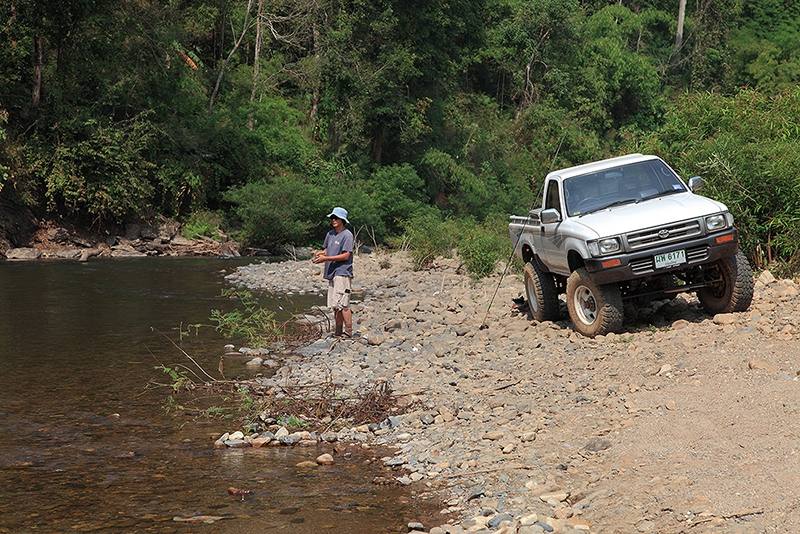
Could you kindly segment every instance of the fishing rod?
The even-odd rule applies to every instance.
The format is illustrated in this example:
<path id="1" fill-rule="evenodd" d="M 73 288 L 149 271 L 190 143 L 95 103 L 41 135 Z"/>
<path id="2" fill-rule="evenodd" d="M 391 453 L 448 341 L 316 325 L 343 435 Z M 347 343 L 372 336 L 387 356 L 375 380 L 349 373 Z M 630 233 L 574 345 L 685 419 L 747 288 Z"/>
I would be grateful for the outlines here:
<path id="1" fill-rule="evenodd" d="M 479 328 L 480 331 L 488 328 L 486 321 L 489 313 L 503 280 L 507 273 L 525 230 L 530 220 L 530 214 L 538 200 L 537 196 L 534 197 L 528 211 L 528 216 L 525 220 L 520 231 L 510 255 L 505 265 L 503 272 L 491 298 L 486 310 L 485 315 Z M 557 157 L 567 132 L 564 132 L 562 135 L 548 170 L 548 174 L 552 171 Z"/>

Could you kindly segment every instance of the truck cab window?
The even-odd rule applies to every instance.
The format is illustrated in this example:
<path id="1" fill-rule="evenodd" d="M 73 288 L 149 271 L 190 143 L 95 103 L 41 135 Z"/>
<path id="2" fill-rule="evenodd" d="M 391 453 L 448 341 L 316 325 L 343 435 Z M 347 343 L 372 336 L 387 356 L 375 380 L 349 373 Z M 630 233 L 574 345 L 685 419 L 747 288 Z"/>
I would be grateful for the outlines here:
<path id="1" fill-rule="evenodd" d="M 561 212 L 560 198 L 559 193 L 558 186 L 558 182 L 555 180 L 551 180 L 548 185 L 547 190 L 546 200 L 544 208 L 547 209 L 555 209 Z"/>

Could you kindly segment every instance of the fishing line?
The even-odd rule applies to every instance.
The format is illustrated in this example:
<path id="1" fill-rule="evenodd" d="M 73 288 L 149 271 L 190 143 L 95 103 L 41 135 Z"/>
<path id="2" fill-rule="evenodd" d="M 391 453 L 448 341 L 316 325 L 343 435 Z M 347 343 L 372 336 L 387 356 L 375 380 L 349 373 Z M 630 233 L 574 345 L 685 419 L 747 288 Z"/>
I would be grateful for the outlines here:
<path id="1" fill-rule="evenodd" d="M 504 278 L 507 273 L 522 237 L 530 219 L 530 213 L 539 199 L 535 195 L 528 211 L 528 215 L 523 224 L 507 262 L 488 305 L 482 322 L 478 329 L 482 330 L 488 328 L 486 322 L 488 315 Z M 566 135 L 566 130 L 562 135 L 552 160 L 547 174 L 552 171 L 564 139 Z"/>

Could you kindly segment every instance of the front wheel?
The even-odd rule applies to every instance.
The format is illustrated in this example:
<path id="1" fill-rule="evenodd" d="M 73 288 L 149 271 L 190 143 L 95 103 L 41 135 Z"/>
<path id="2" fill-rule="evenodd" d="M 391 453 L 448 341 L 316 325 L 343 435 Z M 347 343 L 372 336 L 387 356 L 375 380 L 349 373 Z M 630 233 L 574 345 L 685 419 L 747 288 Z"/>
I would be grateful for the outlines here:
<path id="1" fill-rule="evenodd" d="M 593 337 L 618 331 L 622 328 L 624 311 L 620 288 L 615 284 L 599 285 L 594 282 L 584 268 L 578 268 L 567 278 L 566 297 L 569 314 L 576 330 L 583 335 Z"/>
<path id="2" fill-rule="evenodd" d="M 736 255 L 719 260 L 714 266 L 712 272 L 717 276 L 717 280 L 713 285 L 700 289 L 697 293 L 699 299 L 704 308 L 710 313 L 715 314 L 747 311 L 752 301 L 754 281 L 750 265 L 745 255 L 740 250 Z"/>

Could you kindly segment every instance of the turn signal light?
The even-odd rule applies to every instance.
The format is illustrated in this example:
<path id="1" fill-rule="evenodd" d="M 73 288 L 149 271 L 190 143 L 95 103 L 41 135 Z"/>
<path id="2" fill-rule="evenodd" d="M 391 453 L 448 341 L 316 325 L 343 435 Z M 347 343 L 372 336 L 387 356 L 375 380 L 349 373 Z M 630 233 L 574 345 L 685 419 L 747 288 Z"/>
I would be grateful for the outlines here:
<path id="1" fill-rule="evenodd" d="M 604 268 L 609 268 L 616 267 L 621 265 L 621 260 L 619 259 L 609 259 L 611 260 L 606 260 L 601 262 L 601 266 Z"/>
<path id="2" fill-rule="evenodd" d="M 731 242 L 734 240 L 734 236 L 731 232 L 731 234 L 722 235 L 715 238 L 715 243 L 717 244 L 721 244 Z"/>

